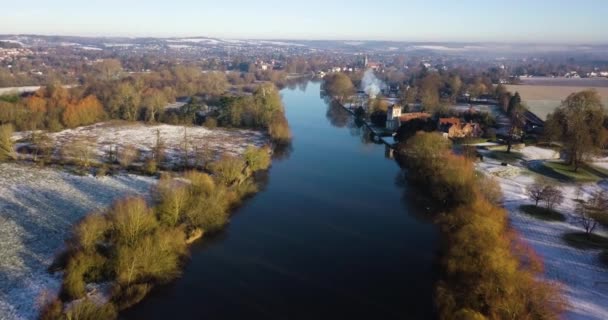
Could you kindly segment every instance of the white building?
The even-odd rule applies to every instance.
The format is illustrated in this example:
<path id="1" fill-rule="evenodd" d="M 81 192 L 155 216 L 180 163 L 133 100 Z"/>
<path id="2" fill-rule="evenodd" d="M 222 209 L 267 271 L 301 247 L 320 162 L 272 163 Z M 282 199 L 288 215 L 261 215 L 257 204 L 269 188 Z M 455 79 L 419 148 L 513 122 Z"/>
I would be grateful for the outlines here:
<path id="1" fill-rule="evenodd" d="M 393 105 L 389 107 L 387 111 L 386 128 L 390 130 L 395 130 L 399 128 L 400 124 L 400 118 L 402 114 L 402 106 Z"/>

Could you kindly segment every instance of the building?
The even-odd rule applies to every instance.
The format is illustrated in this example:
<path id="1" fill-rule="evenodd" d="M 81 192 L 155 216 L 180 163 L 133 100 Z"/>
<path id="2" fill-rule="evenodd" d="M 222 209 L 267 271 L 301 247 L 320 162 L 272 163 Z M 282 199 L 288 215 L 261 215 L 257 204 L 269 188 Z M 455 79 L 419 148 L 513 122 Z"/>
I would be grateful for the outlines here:
<path id="1" fill-rule="evenodd" d="M 400 122 L 403 123 L 413 120 L 418 119 L 426 120 L 432 117 L 433 116 L 429 113 L 423 112 L 413 112 L 409 113 L 403 113 L 400 117 Z"/>
<path id="2" fill-rule="evenodd" d="M 386 128 L 390 130 L 395 130 L 399 128 L 401 123 L 400 119 L 402 114 L 402 106 L 393 105 L 389 107 L 387 111 Z"/>
<path id="3" fill-rule="evenodd" d="M 480 125 L 476 123 L 472 122 L 465 123 L 461 122 L 459 118 L 451 117 L 453 118 L 439 118 L 437 130 L 441 132 L 447 137 L 452 138 L 479 137 L 482 133 Z"/>

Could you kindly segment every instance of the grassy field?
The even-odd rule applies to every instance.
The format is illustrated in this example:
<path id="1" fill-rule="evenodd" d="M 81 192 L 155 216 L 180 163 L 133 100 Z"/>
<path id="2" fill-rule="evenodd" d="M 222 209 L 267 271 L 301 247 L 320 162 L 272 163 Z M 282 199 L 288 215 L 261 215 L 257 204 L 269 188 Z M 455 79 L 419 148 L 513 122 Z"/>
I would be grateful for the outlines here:
<path id="1" fill-rule="evenodd" d="M 549 221 L 565 221 L 566 217 L 561 213 L 555 210 L 545 208 L 540 206 L 530 205 L 520 205 L 520 210 L 525 213 L 538 219 Z"/>
<path id="2" fill-rule="evenodd" d="M 538 173 L 561 181 L 572 182 L 595 182 L 607 177 L 604 173 L 586 165 L 581 167 L 575 172 L 573 167 L 563 162 L 555 161 L 545 161 L 542 165 L 533 170 Z"/>
<path id="3" fill-rule="evenodd" d="M 598 249 L 608 250 L 608 238 L 600 235 L 594 234 L 587 235 L 586 233 L 582 232 L 574 232 L 563 235 L 563 240 L 571 246 L 581 249 L 587 249 L 591 250 Z"/>
<path id="4" fill-rule="evenodd" d="M 504 163 L 512 164 L 516 163 L 524 158 L 522 153 L 517 151 L 512 150 L 509 154 L 505 151 L 500 151 L 496 150 L 498 151 L 492 151 L 485 154 L 488 158 L 491 158 L 501 162 L 506 162 Z"/>
<path id="5" fill-rule="evenodd" d="M 0 165 L 0 257 L 0 319 L 35 319 L 37 315 L 37 300 L 43 291 L 56 292 L 61 280 L 47 272 L 56 252 L 62 249 L 64 241 L 69 237 L 72 225 L 91 211 L 104 208 L 119 198 L 131 195 L 148 196 L 156 182 L 155 178 L 126 174 L 97 178 L 89 175 L 83 176 L 72 175 L 61 170 L 12 163 Z"/>
<path id="6" fill-rule="evenodd" d="M 608 87 L 586 87 L 582 82 L 581 86 L 544 85 L 531 85 L 527 84 L 521 85 L 511 85 L 507 86 L 508 90 L 512 92 L 519 92 L 524 102 L 529 107 L 531 111 L 538 115 L 540 118 L 545 119 L 548 113 L 552 112 L 569 94 L 580 91 L 592 88 L 598 91 L 605 106 L 608 106 Z"/>
<path id="7" fill-rule="evenodd" d="M 604 266 L 608 267 L 608 250 L 604 250 L 600 255 L 600 260 L 604 265 Z"/>

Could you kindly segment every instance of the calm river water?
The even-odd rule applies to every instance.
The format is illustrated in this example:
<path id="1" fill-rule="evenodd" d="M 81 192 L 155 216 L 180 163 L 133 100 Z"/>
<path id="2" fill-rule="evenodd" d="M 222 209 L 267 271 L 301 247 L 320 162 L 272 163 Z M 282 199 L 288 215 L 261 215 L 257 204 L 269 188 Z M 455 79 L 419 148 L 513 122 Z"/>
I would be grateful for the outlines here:
<path id="1" fill-rule="evenodd" d="M 331 108 L 320 96 L 320 83 L 310 82 L 281 91 L 294 138 L 292 151 L 288 157 L 273 162 L 266 187 L 236 212 L 225 232 L 217 238 L 195 246 L 182 277 L 170 285 L 155 291 L 140 304 L 122 315 L 126 319 L 427 319 L 433 317 L 432 297 L 434 276 L 433 263 L 437 246 L 437 233 L 432 224 L 419 220 L 420 210 L 408 200 L 416 190 L 396 183 L 400 170 L 396 162 L 385 158 L 385 146 L 364 142 L 348 114 L 338 108 Z"/>

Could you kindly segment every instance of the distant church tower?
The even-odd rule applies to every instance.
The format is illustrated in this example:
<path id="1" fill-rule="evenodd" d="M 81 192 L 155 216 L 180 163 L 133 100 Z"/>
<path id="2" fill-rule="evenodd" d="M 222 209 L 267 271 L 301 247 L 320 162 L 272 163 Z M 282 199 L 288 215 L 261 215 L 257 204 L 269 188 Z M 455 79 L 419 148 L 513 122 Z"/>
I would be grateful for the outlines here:
<path id="1" fill-rule="evenodd" d="M 364 68 L 367 68 L 369 63 L 368 58 L 367 54 L 366 56 L 365 54 L 363 65 Z"/>
<path id="2" fill-rule="evenodd" d="M 400 118 L 402 114 L 402 110 L 401 106 L 393 105 L 388 108 L 387 113 L 386 128 L 390 130 L 394 130 L 398 129 L 401 123 L 400 122 Z"/>

